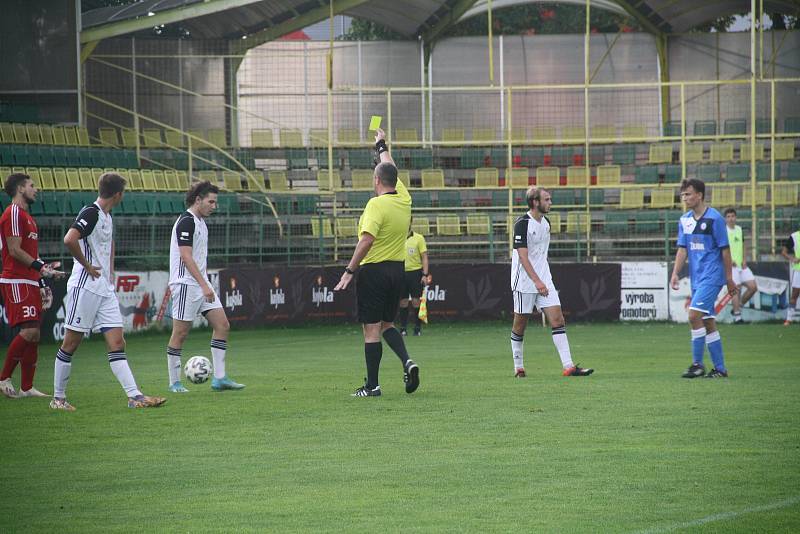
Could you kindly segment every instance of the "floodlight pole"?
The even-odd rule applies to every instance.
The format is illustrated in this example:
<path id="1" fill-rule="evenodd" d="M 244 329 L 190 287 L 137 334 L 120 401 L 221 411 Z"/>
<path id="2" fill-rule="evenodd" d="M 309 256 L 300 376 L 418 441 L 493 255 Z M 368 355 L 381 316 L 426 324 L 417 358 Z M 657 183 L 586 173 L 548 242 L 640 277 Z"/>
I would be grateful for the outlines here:
<path id="1" fill-rule="evenodd" d="M 591 255 L 591 212 L 590 208 L 591 196 L 590 192 L 591 180 L 589 153 L 590 149 L 589 134 L 590 130 L 589 119 L 589 102 L 590 66 L 590 36 L 591 32 L 590 23 L 590 18 L 591 0 L 586 0 L 585 36 L 584 39 L 584 140 L 584 165 L 586 169 L 587 181 L 586 204 L 586 256 L 588 259 Z"/>
<path id="2" fill-rule="evenodd" d="M 750 84 L 751 101 L 750 104 L 750 122 L 751 126 L 750 131 L 751 155 L 750 162 L 750 181 L 752 225 L 753 244 L 751 248 L 751 261 L 756 262 L 758 255 L 758 221 L 756 191 L 756 173 L 755 150 L 756 120 L 756 12 L 756 0 L 751 0 L 751 61 Z"/>

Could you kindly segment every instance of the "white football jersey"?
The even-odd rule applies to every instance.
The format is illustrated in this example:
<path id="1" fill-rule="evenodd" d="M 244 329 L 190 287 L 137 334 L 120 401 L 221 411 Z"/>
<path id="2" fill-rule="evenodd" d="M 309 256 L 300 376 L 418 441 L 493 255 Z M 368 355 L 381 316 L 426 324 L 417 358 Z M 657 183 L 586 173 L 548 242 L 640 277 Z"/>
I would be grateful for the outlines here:
<path id="1" fill-rule="evenodd" d="M 71 227 L 77 229 L 81 236 L 80 247 L 86 259 L 91 265 L 99 267 L 100 277 L 94 279 L 79 262 L 75 261 L 67 285 L 68 289 L 80 288 L 101 296 L 109 296 L 114 294 L 114 286 L 111 280 L 111 255 L 113 239 L 113 224 L 111 215 L 103 211 L 98 204 L 96 202 L 82 208 Z"/>
<path id="2" fill-rule="evenodd" d="M 187 210 L 180 215 L 175 224 L 172 231 L 170 249 L 170 284 L 178 283 L 199 286 L 197 282 L 181 260 L 179 246 L 191 246 L 193 259 L 204 279 L 208 280 L 207 269 L 208 232 L 204 219 Z"/>
<path id="3" fill-rule="evenodd" d="M 537 276 L 546 284 L 552 283 L 552 278 L 547 260 L 550 238 L 550 222 L 544 215 L 539 222 L 528 212 L 517 220 L 514 225 L 511 276 L 511 290 L 525 293 L 537 293 L 535 285 L 528 275 L 519 260 L 518 248 L 527 248 L 528 258 Z"/>

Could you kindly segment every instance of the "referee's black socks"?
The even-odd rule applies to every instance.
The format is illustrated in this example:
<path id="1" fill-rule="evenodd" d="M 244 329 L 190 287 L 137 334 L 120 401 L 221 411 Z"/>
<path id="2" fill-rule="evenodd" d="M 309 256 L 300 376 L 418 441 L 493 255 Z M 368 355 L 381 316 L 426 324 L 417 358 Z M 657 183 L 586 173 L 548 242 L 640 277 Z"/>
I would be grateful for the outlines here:
<path id="1" fill-rule="evenodd" d="M 393 327 L 386 330 L 382 335 L 392 350 L 397 354 L 404 366 L 409 359 L 409 357 L 402 336 L 396 328 Z"/>
<path id="2" fill-rule="evenodd" d="M 409 308 L 407 307 L 400 307 L 399 312 L 399 321 L 401 325 L 402 329 L 407 327 L 408 320 Z"/>
<path id="3" fill-rule="evenodd" d="M 365 356 L 367 371 L 367 385 L 372 389 L 379 385 L 378 376 L 379 378 L 379 368 L 382 355 L 382 344 L 380 341 L 371 343 L 365 342 Z"/>

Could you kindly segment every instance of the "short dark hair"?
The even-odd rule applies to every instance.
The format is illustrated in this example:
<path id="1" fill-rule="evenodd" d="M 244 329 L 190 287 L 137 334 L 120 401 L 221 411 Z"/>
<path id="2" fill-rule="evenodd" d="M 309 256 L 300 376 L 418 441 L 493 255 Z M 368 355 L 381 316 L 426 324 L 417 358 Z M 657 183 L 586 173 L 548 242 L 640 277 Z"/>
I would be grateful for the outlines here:
<path id="1" fill-rule="evenodd" d="M 705 185 L 703 181 L 699 179 L 695 178 L 685 179 L 681 182 L 680 189 L 681 193 L 689 187 L 692 187 L 694 190 L 702 195 L 703 199 L 705 198 Z"/>
<path id="2" fill-rule="evenodd" d="M 4 186 L 4 190 L 9 197 L 13 199 L 17 192 L 17 188 L 22 185 L 23 185 L 25 181 L 31 179 L 29 175 L 22 173 L 13 173 L 7 177 Z"/>
<path id="3" fill-rule="evenodd" d="M 125 189 L 127 182 L 125 178 L 118 174 L 113 172 L 106 172 L 101 175 L 98 184 L 99 197 L 105 199 L 113 197 L 115 194 L 123 192 Z"/>
<path id="4" fill-rule="evenodd" d="M 533 201 L 541 201 L 541 193 L 546 189 L 534 186 L 530 186 L 526 192 L 526 202 L 529 208 L 533 210 Z"/>
<path id="5" fill-rule="evenodd" d="M 725 209 L 723 215 L 726 216 L 729 214 L 733 214 L 736 215 L 737 213 L 735 209 L 731 207 Z"/>
<path id="6" fill-rule="evenodd" d="M 397 168 L 394 164 L 387 162 L 382 162 L 377 165 L 375 169 L 375 176 L 378 177 L 382 184 L 391 187 L 397 187 L 398 172 Z"/>
<path id="7" fill-rule="evenodd" d="M 219 188 L 215 185 L 208 181 L 202 181 L 193 185 L 188 191 L 185 198 L 185 203 L 187 207 L 191 207 L 195 202 L 197 198 L 204 198 L 212 193 L 217 194 L 219 193 Z"/>

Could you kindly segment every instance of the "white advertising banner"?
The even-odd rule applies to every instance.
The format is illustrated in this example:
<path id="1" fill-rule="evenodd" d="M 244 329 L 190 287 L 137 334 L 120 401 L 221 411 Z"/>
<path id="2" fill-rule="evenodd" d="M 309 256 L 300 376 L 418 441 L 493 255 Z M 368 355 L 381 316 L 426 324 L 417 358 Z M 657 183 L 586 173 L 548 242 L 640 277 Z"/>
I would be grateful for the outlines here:
<path id="1" fill-rule="evenodd" d="M 669 311 L 667 287 L 667 262 L 622 262 L 621 267 L 621 300 L 620 319 L 626 321 L 669 320 Z"/>

